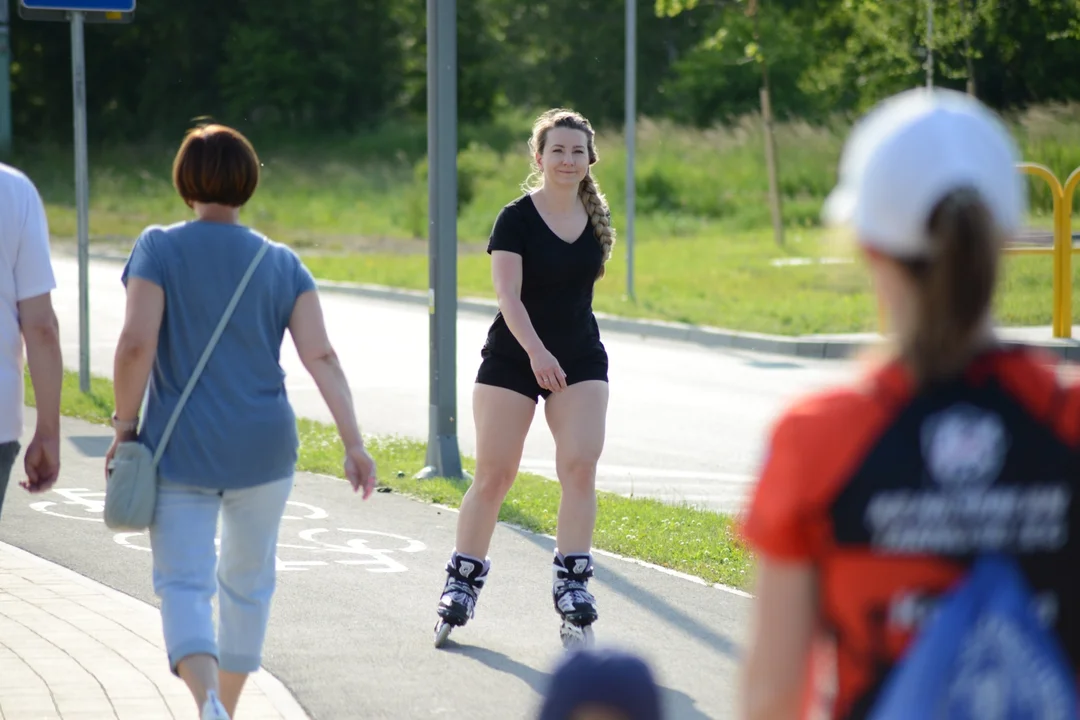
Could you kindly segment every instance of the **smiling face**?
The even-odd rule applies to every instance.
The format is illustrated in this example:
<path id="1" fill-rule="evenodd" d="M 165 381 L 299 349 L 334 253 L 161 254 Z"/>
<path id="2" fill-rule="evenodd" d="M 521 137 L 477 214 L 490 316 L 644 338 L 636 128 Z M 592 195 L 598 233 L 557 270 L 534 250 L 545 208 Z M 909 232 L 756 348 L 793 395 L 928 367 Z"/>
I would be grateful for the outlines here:
<path id="1" fill-rule="evenodd" d="M 556 187 L 577 187 L 586 175 L 590 164 L 590 156 L 588 144 L 588 137 L 584 131 L 565 127 L 554 127 L 548 130 L 542 142 L 542 147 L 535 157 L 542 172 L 545 185 Z"/>
<path id="2" fill-rule="evenodd" d="M 611 248 L 615 240 L 615 232 L 612 226 L 610 209 L 590 169 L 599 159 L 595 142 L 595 132 L 588 120 L 578 112 L 563 108 L 553 108 L 541 114 L 536 120 L 528 144 L 531 156 L 531 172 L 521 187 L 526 193 L 535 193 L 546 187 L 562 192 L 575 190 L 584 205 L 597 238 L 603 249 L 604 255 L 598 278 L 604 277 L 604 264 L 610 256 Z"/>

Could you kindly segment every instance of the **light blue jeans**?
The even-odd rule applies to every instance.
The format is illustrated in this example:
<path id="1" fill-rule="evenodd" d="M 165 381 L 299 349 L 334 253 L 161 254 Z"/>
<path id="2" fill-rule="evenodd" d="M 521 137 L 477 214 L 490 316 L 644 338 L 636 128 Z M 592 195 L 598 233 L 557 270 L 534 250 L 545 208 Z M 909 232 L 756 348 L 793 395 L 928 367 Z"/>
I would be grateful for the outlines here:
<path id="1" fill-rule="evenodd" d="M 149 532 L 153 559 L 153 587 L 160 600 L 164 635 L 170 667 L 175 675 L 179 661 L 194 654 L 207 654 L 216 658 L 222 671 L 251 674 L 259 669 L 276 577 L 276 549 L 279 527 L 293 483 L 293 476 L 249 488 L 234 490 L 215 490 L 160 481 L 154 520 Z M 220 631 L 215 635 L 212 600 L 219 588 Z M 219 516 L 221 520 L 220 561 L 214 544 Z"/>

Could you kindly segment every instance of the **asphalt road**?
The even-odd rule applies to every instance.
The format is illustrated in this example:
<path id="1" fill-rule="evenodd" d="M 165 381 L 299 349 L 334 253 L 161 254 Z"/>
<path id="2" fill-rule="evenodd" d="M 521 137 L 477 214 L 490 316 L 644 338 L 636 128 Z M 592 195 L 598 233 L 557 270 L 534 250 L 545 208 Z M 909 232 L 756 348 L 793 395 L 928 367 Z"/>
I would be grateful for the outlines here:
<path id="1" fill-rule="evenodd" d="M 279 575 L 263 665 L 286 685 L 315 720 L 363 718 L 469 718 L 506 720 L 533 717 L 560 649 L 557 618 L 550 601 L 551 539 L 499 526 L 491 553 L 493 568 L 474 621 L 454 633 L 446 647 L 437 651 L 432 644 L 435 608 L 443 580 L 443 565 L 453 545 L 455 514 L 446 509 L 382 492 L 364 504 L 342 481 L 302 474 L 297 481 L 279 539 Z M 696 720 L 732 718 L 736 673 L 751 599 L 607 555 L 598 555 L 594 588 L 602 614 L 596 628 L 598 642 L 634 649 L 653 664 L 672 720 Z M 113 534 L 100 521 L 104 486 L 102 458 L 111 437 L 107 428 L 65 419 L 62 478 L 53 492 L 32 497 L 16 485 L 22 475 L 20 458 L 3 510 L 0 539 L 152 604 L 151 558 L 144 534 Z M 27 412 L 26 427 L 32 431 L 34 411 Z"/>
<path id="2" fill-rule="evenodd" d="M 758 462 L 769 423 L 788 400 L 796 394 L 840 379 L 849 369 L 847 363 L 796 359 L 720 350 L 626 334 L 606 333 L 603 338 L 611 359 L 608 433 L 597 481 L 601 489 L 731 510 L 740 506 Z M 362 426 L 367 433 L 394 433 L 425 439 L 428 431 L 429 323 L 426 307 L 327 292 L 321 297 L 329 331 L 350 380 Z M 113 354 L 124 316 L 124 296 L 119 264 L 96 260 L 90 264 L 90 371 L 111 378 Z M 458 319 L 457 389 L 459 442 L 462 452 L 471 454 L 475 446 L 471 410 L 471 391 L 482 343 L 492 318 L 462 311 Z M 53 259 L 59 286 L 55 294 L 67 368 L 79 368 L 78 268 L 75 259 L 60 254 Z M 298 415 L 329 421 L 330 415 L 314 384 L 300 364 L 290 339 L 284 341 L 282 355 L 288 391 Z M 526 442 L 523 468 L 553 476 L 555 450 L 540 410 Z"/>

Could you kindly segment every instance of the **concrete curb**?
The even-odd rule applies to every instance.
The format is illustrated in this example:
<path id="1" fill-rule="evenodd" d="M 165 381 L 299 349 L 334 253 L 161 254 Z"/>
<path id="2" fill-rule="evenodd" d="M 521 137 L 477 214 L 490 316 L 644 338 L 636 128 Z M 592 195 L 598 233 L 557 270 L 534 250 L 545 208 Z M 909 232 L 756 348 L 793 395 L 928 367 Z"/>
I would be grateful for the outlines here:
<path id="1" fill-rule="evenodd" d="M 846 336 L 784 336 L 730 330 L 712 327 L 645 319 L 639 319 L 595 313 L 600 330 L 693 344 L 711 348 L 718 348 L 809 359 L 846 360 L 880 343 L 880 336 L 869 334 Z M 317 280 L 317 285 L 321 291 L 352 295 L 380 300 L 430 306 L 428 292 L 376 285 Z M 1049 351 L 1066 360 L 1080 361 L 1080 340 L 1060 340 L 1030 341 L 1010 340 L 1006 329 L 1006 344 L 1038 347 Z M 463 297 L 457 300 L 458 310 L 491 318 L 497 310 L 496 302 L 488 299 Z M 89 259 L 124 264 L 126 256 L 113 253 L 90 253 Z"/>
<path id="2" fill-rule="evenodd" d="M 867 345 L 840 339 L 828 340 L 797 338 L 735 331 L 654 320 L 629 318 L 601 313 L 595 313 L 600 330 L 716 347 L 812 358 L 844 359 L 850 357 Z M 317 280 L 320 290 L 390 301 L 403 302 L 427 306 L 429 302 L 428 293 L 391 287 Z M 491 318 L 498 309 L 496 301 L 479 298 L 458 298 L 458 310 Z"/>

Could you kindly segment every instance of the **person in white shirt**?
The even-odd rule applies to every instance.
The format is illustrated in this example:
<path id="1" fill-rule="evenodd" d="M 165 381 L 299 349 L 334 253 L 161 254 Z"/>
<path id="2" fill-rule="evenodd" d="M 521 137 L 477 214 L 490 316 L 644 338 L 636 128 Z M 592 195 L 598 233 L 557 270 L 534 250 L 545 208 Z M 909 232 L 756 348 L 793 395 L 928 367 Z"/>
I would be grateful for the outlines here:
<path id="1" fill-rule="evenodd" d="M 34 183 L 21 171 L 0 162 L 0 511 L 15 460 L 18 456 L 23 427 L 24 391 L 24 348 L 36 399 L 37 417 L 34 435 L 25 453 L 24 466 L 27 478 L 20 485 L 31 493 L 43 492 L 52 487 L 58 477 L 60 462 L 60 402 L 63 371 L 58 322 L 51 301 L 51 291 L 57 286 L 51 264 L 48 225 L 43 202 Z"/>

